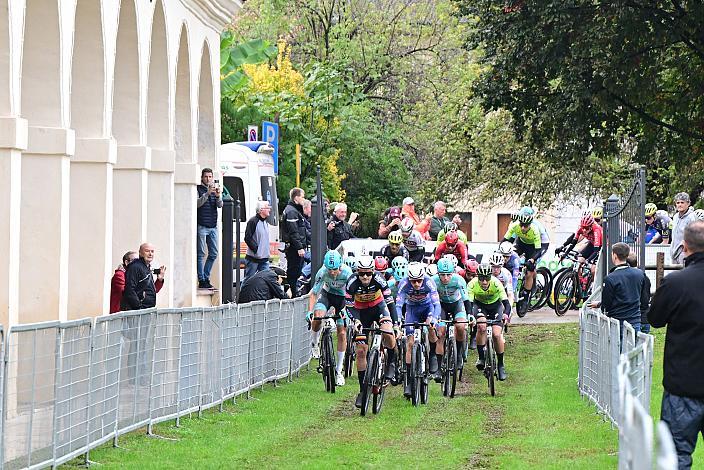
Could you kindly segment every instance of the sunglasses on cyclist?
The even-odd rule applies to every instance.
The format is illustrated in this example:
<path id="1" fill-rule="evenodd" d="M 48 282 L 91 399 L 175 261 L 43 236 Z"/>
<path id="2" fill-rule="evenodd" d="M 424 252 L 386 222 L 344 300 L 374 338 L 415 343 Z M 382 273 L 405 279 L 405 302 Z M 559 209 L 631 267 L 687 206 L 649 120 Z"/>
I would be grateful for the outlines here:
<path id="1" fill-rule="evenodd" d="M 531 224 L 520 223 L 520 227 L 525 228 L 527 228 L 531 226 Z"/>
<path id="2" fill-rule="evenodd" d="M 482 281 L 489 281 L 491 277 L 491 276 L 478 275 L 479 280 Z"/>
<path id="3" fill-rule="evenodd" d="M 358 276 L 361 277 L 372 277 L 373 275 L 373 273 L 371 272 L 358 272 Z"/>

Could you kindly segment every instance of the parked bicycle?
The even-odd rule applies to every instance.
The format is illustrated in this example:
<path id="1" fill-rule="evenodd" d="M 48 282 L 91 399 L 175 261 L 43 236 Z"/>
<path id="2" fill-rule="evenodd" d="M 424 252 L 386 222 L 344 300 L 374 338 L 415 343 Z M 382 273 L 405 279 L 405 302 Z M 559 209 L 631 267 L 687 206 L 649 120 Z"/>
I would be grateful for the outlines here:
<path id="1" fill-rule="evenodd" d="M 363 328 L 362 332 L 367 334 L 367 342 L 370 346 L 367 355 L 367 366 L 362 391 L 362 405 L 360 411 L 362 416 L 365 416 L 368 410 L 370 398 L 372 401 L 372 410 L 374 414 L 378 414 L 381 410 L 384 400 L 385 390 L 388 384 L 384 373 L 387 363 L 385 349 L 382 344 L 382 340 L 383 334 L 395 334 L 392 332 L 387 332 L 380 329 L 375 321 L 370 328 Z"/>
<path id="2" fill-rule="evenodd" d="M 424 323 L 415 322 L 411 323 L 404 323 L 401 327 L 412 327 L 414 330 L 413 334 L 414 340 L 413 346 L 411 352 L 411 357 L 410 370 L 406 371 L 407 379 L 410 383 L 411 387 L 411 401 L 414 407 L 420 404 L 427 404 L 429 392 L 429 355 L 428 332 L 428 324 Z"/>
<path id="3" fill-rule="evenodd" d="M 557 276 L 554 284 L 553 295 L 554 308 L 557 315 L 562 317 L 572 306 L 577 306 L 589 297 L 593 281 L 593 277 L 591 268 L 592 264 L 586 261 L 580 263 L 579 259 L 581 255 L 577 250 L 571 250 L 562 254 L 559 259 L 560 262 L 565 259 L 572 261 L 572 265 L 563 271 Z"/>

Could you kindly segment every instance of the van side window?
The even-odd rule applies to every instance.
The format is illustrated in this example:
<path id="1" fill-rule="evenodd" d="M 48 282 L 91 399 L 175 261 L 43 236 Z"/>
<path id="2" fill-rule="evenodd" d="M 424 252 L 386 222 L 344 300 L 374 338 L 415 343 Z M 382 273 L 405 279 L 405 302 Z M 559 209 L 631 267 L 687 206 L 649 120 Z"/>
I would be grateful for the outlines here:
<path id="1" fill-rule="evenodd" d="M 268 218 L 267 221 L 271 226 L 278 226 L 278 199 L 276 189 L 276 183 L 274 177 L 270 176 L 260 176 L 261 188 L 261 199 L 268 201 L 272 209 Z"/>
<path id="2" fill-rule="evenodd" d="M 241 178 L 232 176 L 224 176 L 224 184 L 230 195 L 235 201 L 238 199 L 240 200 L 240 220 L 244 222 L 247 220 L 246 211 L 246 202 L 243 182 Z"/>

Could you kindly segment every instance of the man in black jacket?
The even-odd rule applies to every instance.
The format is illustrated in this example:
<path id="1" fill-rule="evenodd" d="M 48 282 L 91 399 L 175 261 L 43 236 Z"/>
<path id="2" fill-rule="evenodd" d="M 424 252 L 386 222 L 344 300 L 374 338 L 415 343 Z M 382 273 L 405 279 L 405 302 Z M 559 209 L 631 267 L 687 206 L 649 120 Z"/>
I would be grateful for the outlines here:
<path id="1" fill-rule="evenodd" d="M 244 303 L 261 300 L 281 299 L 286 298 L 281 283 L 286 274 L 281 268 L 273 267 L 273 268 L 258 272 L 246 280 L 243 284 L 240 291 L 238 299 L 238 303 Z"/>
<path id="2" fill-rule="evenodd" d="M 643 283 L 641 293 L 640 316 L 640 331 L 647 334 L 650 332 L 650 325 L 647 317 L 650 305 L 651 291 L 651 282 L 645 271 L 643 271 Z M 637 268 L 638 263 L 637 256 L 633 251 L 628 256 L 627 261 L 630 267 Z"/>
<path id="3" fill-rule="evenodd" d="M 699 433 L 704 433 L 704 228 L 704 221 L 697 221 L 689 224 L 684 231 L 683 249 L 685 269 L 673 272 L 664 277 L 660 286 L 655 293 L 648 316 L 651 326 L 657 328 L 667 326 L 663 366 L 664 370 L 663 381 L 664 390 L 661 408 L 661 419 L 669 425 L 678 455 L 679 469 L 690 469 L 692 464 L 692 457 Z"/>
<path id="4" fill-rule="evenodd" d="M 166 267 L 162 266 L 156 270 L 152 271 L 151 264 L 154 258 L 154 246 L 148 243 L 143 243 L 139 249 L 139 258 L 131 262 L 127 267 L 125 275 L 125 287 L 121 303 L 121 310 L 136 310 L 156 307 L 156 294 L 163 286 Z M 157 274 L 157 279 L 155 284 L 153 274 Z"/>
<path id="5" fill-rule="evenodd" d="M 335 207 L 332 217 L 328 220 L 327 227 L 327 244 L 329 249 L 334 250 L 344 241 L 354 237 L 353 230 L 351 225 L 345 221 L 347 214 L 347 205 L 342 202 L 335 204 Z"/>
<path id="6" fill-rule="evenodd" d="M 287 263 L 287 281 L 291 288 L 293 297 L 297 297 L 298 293 L 296 289 L 297 280 L 301 273 L 307 242 L 305 223 L 304 218 L 302 204 L 305 195 L 303 189 L 295 187 L 290 190 L 290 199 L 285 208 L 281 219 L 282 229 L 282 238 L 285 243 L 285 252 Z"/>

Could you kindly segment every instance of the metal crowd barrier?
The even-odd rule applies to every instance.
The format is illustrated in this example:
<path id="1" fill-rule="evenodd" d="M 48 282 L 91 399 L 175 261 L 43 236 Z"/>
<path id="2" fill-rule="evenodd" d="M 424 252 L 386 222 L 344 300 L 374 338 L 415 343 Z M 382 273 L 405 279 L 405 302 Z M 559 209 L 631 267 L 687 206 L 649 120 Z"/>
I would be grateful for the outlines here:
<path id="1" fill-rule="evenodd" d="M 0 468 L 6 469 L 57 466 L 81 455 L 111 440 L 116 444 L 119 436 L 145 426 L 150 434 L 154 424 L 208 409 L 245 393 L 268 382 L 290 378 L 310 361 L 309 333 L 304 320 L 308 302 L 307 297 L 206 308 L 153 309 L 65 322 L 51 322 L 12 326 L 4 339 L 0 326 L 0 347 L 5 366 L 0 369 L 2 388 L 0 431 Z"/>

